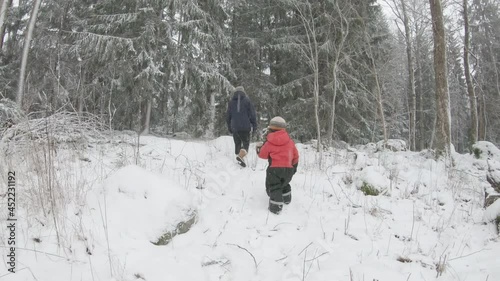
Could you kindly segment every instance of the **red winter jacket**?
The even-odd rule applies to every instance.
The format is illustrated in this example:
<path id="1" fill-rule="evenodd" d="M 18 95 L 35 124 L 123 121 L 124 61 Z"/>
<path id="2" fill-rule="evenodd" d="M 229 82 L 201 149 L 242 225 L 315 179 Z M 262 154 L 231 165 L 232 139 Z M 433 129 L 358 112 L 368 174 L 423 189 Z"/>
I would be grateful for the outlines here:
<path id="1" fill-rule="evenodd" d="M 258 156 L 263 159 L 270 159 L 271 167 L 282 167 L 291 168 L 298 163 L 299 158 L 298 151 L 293 141 L 285 130 L 278 130 L 280 131 L 270 132 L 267 136 L 267 141 L 263 145 L 259 151 Z"/>

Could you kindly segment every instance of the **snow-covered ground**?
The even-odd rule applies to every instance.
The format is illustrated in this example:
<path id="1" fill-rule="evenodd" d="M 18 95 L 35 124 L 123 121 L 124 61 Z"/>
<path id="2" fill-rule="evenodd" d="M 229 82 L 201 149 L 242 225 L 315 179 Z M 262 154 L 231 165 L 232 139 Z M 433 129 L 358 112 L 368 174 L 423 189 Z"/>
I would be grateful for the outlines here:
<path id="1" fill-rule="evenodd" d="M 1 168 L 1 180 L 7 183 L 7 170 L 15 170 L 17 190 L 16 274 L 8 273 L 8 234 L 6 197 L 1 199 L 0 217 L 3 221 L 0 233 L 1 253 L 0 280 L 83 281 L 106 280 L 122 281 L 137 280 L 343 280 L 362 281 L 439 280 L 500 280 L 500 248 L 499 237 L 493 224 L 484 222 L 484 189 L 488 184 L 486 180 L 487 165 L 485 159 L 475 159 L 473 155 L 453 154 L 455 166 L 434 161 L 429 152 L 378 152 L 375 145 L 325 152 L 320 169 L 317 155 L 311 146 L 298 144 L 300 159 L 298 172 L 292 182 L 292 201 L 278 217 L 267 211 L 268 200 L 264 188 L 266 161 L 257 159 L 252 145 L 247 168 L 240 168 L 233 158 L 233 138 L 223 137 L 210 141 L 185 141 L 142 136 L 138 146 L 136 137 L 123 134 L 106 144 L 93 144 L 88 147 L 62 149 L 52 154 L 38 147 L 27 158 L 11 154 Z M 194 216 L 197 220 L 188 232 L 175 236 L 166 246 L 153 245 L 163 234 L 172 232 L 179 223 Z M 378 196 L 367 196 L 359 189 L 364 186 L 372 186 L 382 193 Z M 54 206 L 42 199 L 53 198 Z"/>

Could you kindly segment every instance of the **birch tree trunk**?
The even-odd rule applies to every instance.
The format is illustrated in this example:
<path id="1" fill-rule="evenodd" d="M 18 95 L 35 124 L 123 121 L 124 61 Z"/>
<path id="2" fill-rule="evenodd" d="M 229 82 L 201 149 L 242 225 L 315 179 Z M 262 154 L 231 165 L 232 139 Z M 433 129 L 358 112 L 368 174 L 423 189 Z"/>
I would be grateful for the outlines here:
<path id="1" fill-rule="evenodd" d="M 332 73 L 333 95 L 332 99 L 331 108 L 330 122 L 327 133 L 326 138 L 331 143 L 333 144 L 333 135 L 335 122 L 336 106 L 336 100 L 338 89 L 338 78 L 337 80 L 339 61 L 342 53 L 346 39 L 349 33 L 349 22 L 343 14 L 337 2 L 336 3 L 336 9 L 339 13 L 340 29 L 341 37 L 340 41 L 336 47 L 334 56 L 334 60 L 332 63 Z"/>
<path id="2" fill-rule="evenodd" d="M 12 3 L 12 0 L 1 0 L 0 9 L 0 51 L 2 50 L 3 46 L 4 39 L 6 27 L 6 23 L 7 13 L 8 9 Z"/>
<path id="3" fill-rule="evenodd" d="M 478 109 L 478 140 L 482 141 L 486 140 L 486 125 L 487 127 L 486 120 L 486 104 L 484 94 L 482 91 L 478 91 L 478 100 L 479 104 Z"/>
<path id="4" fill-rule="evenodd" d="M 317 134 L 317 151 L 319 155 L 318 160 L 320 169 L 321 169 L 323 148 L 322 149 L 321 131 L 319 115 L 319 66 L 319 46 L 317 40 L 318 33 L 317 35 L 315 24 L 315 19 L 312 10 L 311 4 L 308 0 L 305 4 L 305 8 L 300 7 L 298 3 L 293 3 L 298 12 L 304 28 L 306 32 L 307 43 L 302 50 L 303 54 L 304 54 L 313 73 L 313 83 L 314 87 L 313 91 L 314 101 L 314 112 Z"/>
<path id="5" fill-rule="evenodd" d="M 476 143 L 478 139 L 478 122 L 477 103 L 476 96 L 472 82 L 470 70 L 469 56 L 470 38 L 469 26 L 468 5 L 467 0 L 463 0 L 463 4 L 464 34 L 464 69 L 470 106 L 471 124 L 469 136 L 470 138 L 470 144 Z"/>
<path id="6" fill-rule="evenodd" d="M 146 116 L 145 117 L 144 129 L 142 132 L 143 135 L 145 135 L 149 134 L 150 128 L 151 113 L 152 105 L 152 98 L 150 95 L 147 100 Z"/>
<path id="7" fill-rule="evenodd" d="M 334 61 L 332 67 L 332 73 L 333 95 L 332 99 L 331 108 L 330 122 L 327 133 L 326 138 L 330 143 L 333 143 L 333 134 L 335 122 L 336 101 L 337 91 L 337 61 Z"/>
<path id="8" fill-rule="evenodd" d="M 39 10 L 42 0 L 35 0 L 33 8 L 28 25 L 28 27 L 26 31 L 23 49 L 19 79 L 18 84 L 18 88 L 16 100 L 17 104 L 22 107 L 23 98 L 24 90 L 24 85 L 26 73 L 26 69 L 28 60 L 29 51 L 31 43 L 32 36 Z"/>
<path id="9" fill-rule="evenodd" d="M 447 158 L 450 154 L 451 144 L 451 130 L 450 125 L 451 121 L 450 112 L 450 101 L 447 76 L 446 46 L 444 20 L 441 0 L 429 0 L 431 12 L 432 20 L 434 44 L 434 65 L 435 77 L 436 107 L 437 112 L 436 125 L 436 140 L 435 147 L 439 155 L 440 154 L 444 154 Z"/>
<path id="10" fill-rule="evenodd" d="M 416 42 L 416 49 L 415 53 L 417 60 L 416 58 L 417 79 L 419 87 L 418 96 L 418 107 L 417 122 L 419 129 L 419 133 L 417 139 L 418 146 L 417 150 L 423 150 L 425 147 L 425 121 L 424 123 L 425 117 L 423 103 L 424 89 L 422 66 L 419 59 L 420 57 L 421 42 L 421 38 L 417 35 Z"/>
<path id="11" fill-rule="evenodd" d="M 416 149 L 416 94 L 415 87 L 414 64 L 412 49 L 411 35 L 408 16 L 406 8 L 405 0 L 401 0 L 403 21 L 405 32 L 405 37 L 406 49 L 408 64 L 409 85 L 410 97 L 410 111 L 409 115 L 410 119 L 410 124 L 409 149 L 415 151 Z"/>
<path id="12" fill-rule="evenodd" d="M 368 34 L 368 30 L 363 15 L 365 12 L 362 11 L 360 14 L 358 11 L 358 17 L 363 25 L 363 33 L 366 46 L 366 53 L 368 57 L 370 66 L 368 66 L 371 70 L 375 84 L 373 89 L 375 93 L 376 103 L 378 113 L 381 123 L 383 132 L 384 140 L 384 146 L 388 139 L 386 123 L 384 113 L 384 109 L 382 97 L 382 92 L 378 72 L 373 53 L 372 47 L 370 43 L 370 39 Z"/>

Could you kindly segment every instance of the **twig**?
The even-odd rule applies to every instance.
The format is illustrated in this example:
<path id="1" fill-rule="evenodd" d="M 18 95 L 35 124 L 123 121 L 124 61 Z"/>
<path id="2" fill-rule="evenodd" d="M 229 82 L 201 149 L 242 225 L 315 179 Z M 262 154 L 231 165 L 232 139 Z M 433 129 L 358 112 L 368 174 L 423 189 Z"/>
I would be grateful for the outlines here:
<path id="1" fill-rule="evenodd" d="M 309 246 L 313 244 L 313 242 L 310 242 L 303 250 L 299 252 L 298 256 L 300 256 L 302 252 L 304 252 Z"/>
<path id="2" fill-rule="evenodd" d="M 278 262 L 287 258 L 289 257 L 287 256 L 284 257 L 277 260 L 274 261 L 277 262 Z"/>
<path id="3" fill-rule="evenodd" d="M 308 260 L 305 262 L 310 262 L 315 260 L 319 258 L 324 255 L 328 254 L 330 252 L 325 252 L 323 253 L 318 256 Z"/>
<path id="4" fill-rule="evenodd" d="M 305 266 L 307 254 L 307 249 L 305 252 L 303 264 L 303 272 L 302 281 L 305 281 Z"/>
<path id="5" fill-rule="evenodd" d="M 28 270 L 36 281 L 38 281 L 38 280 L 32 271 L 29 267 L 26 267 L 22 268 L 18 270 L 14 271 L 17 273 L 23 270 Z M 0 280 L 3 276 L 4 277 L 8 275 L 13 274 L 9 272 L 3 275 L 0 275 Z"/>
<path id="6" fill-rule="evenodd" d="M 413 238 L 413 234 L 415 222 L 415 202 L 413 202 L 413 210 L 412 225 L 410 237 L 411 241 Z"/>
<path id="7" fill-rule="evenodd" d="M 31 251 L 37 253 L 43 254 L 56 257 L 67 260 L 68 261 L 76 262 L 80 262 L 82 261 L 76 260 L 75 260 L 65 257 L 58 255 L 45 252 L 39 251 L 37 250 L 24 248 L 16 247 L 16 250 L 20 250 Z M 8 247 L 1 245 L 0 244 L 0 248 L 8 248 Z"/>
<path id="8" fill-rule="evenodd" d="M 258 265 L 255 258 L 253 254 L 245 248 L 240 246 L 236 244 L 232 244 L 228 243 L 227 245 L 235 246 L 247 252 L 253 259 L 255 265 L 256 271 L 258 267 Z"/>
<path id="9" fill-rule="evenodd" d="M 483 249 L 473 252 L 463 256 L 455 257 L 447 260 L 450 261 L 466 257 L 476 254 L 485 250 L 490 250 L 488 249 L 484 249 L 483 247 Z"/>
<path id="10" fill-rule="evenodd" d="M 307 271 L 304 277 L 304 278 L 308 276 L 306 275 L 308 275 L 313 264 L 312 262 L 311 262 Z M 312 256 L 315 256 L 317 252 L 317 250 L 316 248 L 314 255 Z M 305 260 L 305 262 L 308 262 L 308 260 Z"/>

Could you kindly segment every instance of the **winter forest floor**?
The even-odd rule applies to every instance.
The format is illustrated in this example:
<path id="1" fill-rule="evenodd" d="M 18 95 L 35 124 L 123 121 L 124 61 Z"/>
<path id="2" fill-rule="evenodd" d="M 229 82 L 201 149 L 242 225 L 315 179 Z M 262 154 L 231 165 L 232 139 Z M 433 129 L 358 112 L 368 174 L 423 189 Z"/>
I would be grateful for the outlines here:
<path id="1" fill-rule="evenodd" d="M 139 146 L 134 135 L 121 134 L 108 143 L 94 143 L 86 147 L 67 145 L 55 151 L 43 145 L 29 145 L 22 149 L 9 147 L 10 154 L 2 160 L 0 181 L 7 183 L 7 171 L 16 171 L 16 274 L 9 273 L 7 211 L 6 187 L 1 185 L 0 280 L 76 281 L 189 280 L 334 280 L 365 281 L 446 280 L 499 281 L 500 277 L 499 255 L 500 251 L 499 237 L 493 224 L 484 222 L 484 189 L 486 181 L 487 162 L 470 155 L 453 154 L 455 166 L 435 161 L 428 152 L 377 152 L 373 146 L 325 151 L 320 170 L 314 148 L 309 145 L 298 144 L 300 155 L 299 169 L 292 182 L 292 201 L 278 217 L 267 211 L 268 199 L 264 188 L 266 161 L 257 159 L 252 144 L 247 161 L 249 168 L 240 168 L 234 159 L 232 137 L 223 137 L 210 141 L 197 140 L 187 141 L 141 136 Z M 167 245 L 157 246 L 153 244 L 165 233 L 171 233 L 179 223 L 193 216 L 197 219 L 188 232 L 175 236 Z M 382 193 L 377 196 L 364 195 L 360 188 L 373 187 Z"/>

